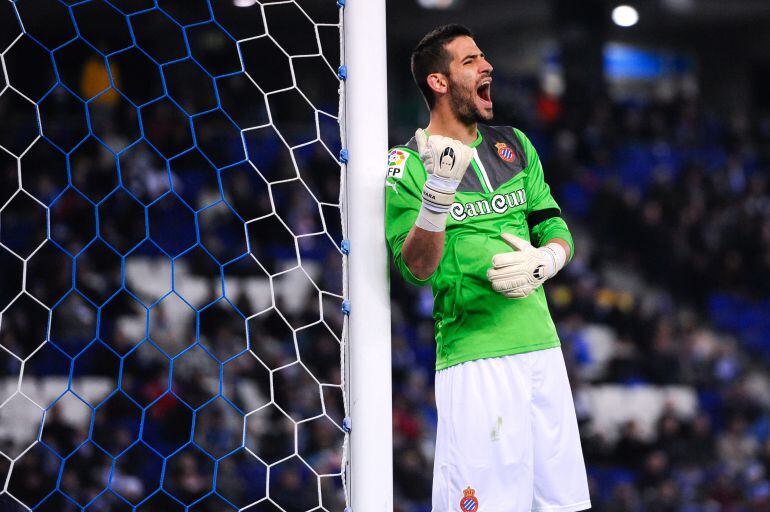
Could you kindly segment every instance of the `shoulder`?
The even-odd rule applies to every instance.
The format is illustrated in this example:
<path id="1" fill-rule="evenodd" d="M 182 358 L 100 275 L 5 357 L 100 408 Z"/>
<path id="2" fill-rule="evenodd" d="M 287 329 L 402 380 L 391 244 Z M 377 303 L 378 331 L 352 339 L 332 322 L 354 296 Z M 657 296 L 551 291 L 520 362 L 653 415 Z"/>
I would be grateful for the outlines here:
<path id="1" fill-rule="evenodd" d="M 402 154 L 406 158 L 411 155 L 417 157 L 419 160 L 418 150 L 418 146 L 415 137 L 413 137 L 403 144 L 399 144 L 394 146 L 389 149 L 389 156 L 396 154 Z"/>
<path id="2" fill-rule="evenodd" d="M 406 143 L 400 145 L 397 147 L 405 148 L 410 150 L 416 154 L 418 153 L 418 147 L 417 142 L 415 137 L 413 135 L 413 137 L 409 139 Z"/>
<path id="3" fill-rule="evenodd" d="M 388 167 L 387 178 L 400 178 L 404 176 L 406 170 L 417 163 L 421 163 L 417 151 L 417 145 L 415 139 L 413 138 L 405 144 L 392 147 L 388 153 Z"/>

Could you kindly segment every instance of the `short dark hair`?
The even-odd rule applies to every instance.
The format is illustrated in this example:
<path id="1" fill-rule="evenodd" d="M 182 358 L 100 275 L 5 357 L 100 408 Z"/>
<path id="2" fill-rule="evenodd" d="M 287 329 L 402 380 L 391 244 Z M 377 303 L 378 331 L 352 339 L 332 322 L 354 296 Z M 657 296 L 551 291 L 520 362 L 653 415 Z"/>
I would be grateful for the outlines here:
<path id="1" fill-rule="evenodd" d="M 455 24 L 447 24 L 436 28 L 423 37 L 411 54 L 411 70 L 415 81 L 425 98 L 430 109 L 434 108 L 435 102 L 434 92 L 427 83 L 427 77 L 432 73 L 439 72 L 448 76 L 451 57 L 444 46 L 460 36 L 474 37 L 472 31 L 463 25 Z"/>

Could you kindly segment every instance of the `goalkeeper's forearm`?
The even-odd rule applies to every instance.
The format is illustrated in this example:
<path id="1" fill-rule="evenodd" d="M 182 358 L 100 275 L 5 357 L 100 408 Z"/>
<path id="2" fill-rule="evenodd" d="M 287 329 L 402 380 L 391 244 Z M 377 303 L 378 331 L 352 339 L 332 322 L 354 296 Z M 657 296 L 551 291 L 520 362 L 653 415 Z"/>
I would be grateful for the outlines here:
<path id="1" fill-rule="evenodd" d="M 445 231 L 448 213 L 454 199 L 455 193 L 474 155 L 474 151 L 460 141 L 441 135 L 429 136 L 425 130 L 418 128 L 415 133 L 420 159 L 427 174 L 427 178 L 422 191 L 422 204 L 417 218 L 402 247 L 402 258 L 414 277 L 420 280 L 428 279 L 436 270 L 442 257 L 445 238 Z"/>
<path id="2" fill-rule="evenodd" d="M 442 257 L 445 240 L 445 231 L 429 231 L 414 225 L 410 231 L 402 247 L 402 257 L 409 269 L 416 278 L 422 280 L 429 278 L 436 270 Z"/>
<path id="3" fill-rule="evenodd" d="M 430 174 L 423 188 L 422 199 L 422 205 L 414 226 L 412 227 L 402 248 L 402 256 L 409 269 L 416 278 L 423 280 L 431 276 L 437 268 L 442 257 L 445 238 L 445 229 L 449 209 L 454 199 L 455 191 L 460 182 L 441 177 L 435 174 Z"/>
<path id="4" fill-rule="evenodd" d="M 411 229 L 402 248 L 402 256 L 409 269 L 416 278 L 423 280 L 431 276 L 437 268 L 442 257 L 445 238 L 445 230 L 449 207 L 453 201 L 457 182 L 453 182 L 432 174 L 428 179 L 423 189 L 421 209 L 414 225 Z"/>

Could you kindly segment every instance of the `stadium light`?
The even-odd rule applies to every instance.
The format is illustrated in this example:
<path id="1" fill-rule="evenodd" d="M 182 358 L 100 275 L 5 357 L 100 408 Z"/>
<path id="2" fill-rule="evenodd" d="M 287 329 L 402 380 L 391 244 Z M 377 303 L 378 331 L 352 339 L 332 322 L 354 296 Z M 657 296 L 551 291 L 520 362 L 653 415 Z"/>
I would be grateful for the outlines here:
<path id="1" fill-rule="evenodd" d="M 237 7 L 250 7 L 256 4 L 258 0 L 233 0 L 233 4 Z"/>
<path id="2" fill-rule="evenodd" d="M 629 5 L 621 5 L 614 8 L 612 12 L 612 19 L 615 24 L 622 27 L 630 27 L 636 25 L 639 19 L 638 11 L 633 7 Z"/>
<path id="3" fill-rule="evenodd" d="M 417 3 L 422 7 L 426 9 L 431 9 L 442 10 L 451 8 L 455 6 L 457 2 L 456 0 L 418 0 Z"/>

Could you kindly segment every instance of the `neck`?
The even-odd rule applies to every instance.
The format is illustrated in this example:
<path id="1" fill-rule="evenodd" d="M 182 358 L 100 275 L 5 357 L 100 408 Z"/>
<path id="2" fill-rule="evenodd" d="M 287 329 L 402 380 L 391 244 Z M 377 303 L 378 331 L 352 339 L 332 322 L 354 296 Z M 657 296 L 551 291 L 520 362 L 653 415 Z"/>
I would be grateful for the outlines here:
<path id="1" fill-rule="evenodd" d="M 443 108 L 435 108 L 431 111 L 430 118 L 430 122 L 426 130 L 431 134 L 439 135 L 449 137 L 460 141 L 466 144 L 469 144 L 475 141 L 477 137 L 477 123 L 465 124 L 458 120 L 456 116 L 451 112 Z"/>

